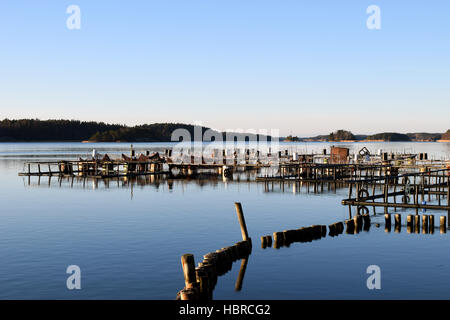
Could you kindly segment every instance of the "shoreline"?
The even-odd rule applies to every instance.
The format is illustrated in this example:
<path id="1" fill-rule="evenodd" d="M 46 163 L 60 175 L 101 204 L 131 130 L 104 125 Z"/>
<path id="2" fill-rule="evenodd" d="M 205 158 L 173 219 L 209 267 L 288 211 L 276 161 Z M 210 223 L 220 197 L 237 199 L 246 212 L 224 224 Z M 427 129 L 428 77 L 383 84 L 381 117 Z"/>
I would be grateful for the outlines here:
<path id="1" fill-rule="evenodd" d="M 349 140 L 329 141 L 319 140 L 297 141 L 288 141 L 282 140 L 278 142 L 287 143 L 326 143 L 378 143 L 422 143 L 450 143 L 450 140 L 444 140 L 440 140 L 432 141 L 422 141 L 418 140 L 408 141 L 398 141 L 376 140 Z M 20 140 L 16 141 L 0 141 L 0 143 L 84 143 L 82 144 L 91 143 L 179 143 L 176 141 L 93 141 L 85 140 L 81 141 L 75 140 L 43 140 L 29 141 Z M 204 143 L 210 143 L 210 141 L 204 141 Z M 225 140 L 222 142 L 230 142 Z"/>

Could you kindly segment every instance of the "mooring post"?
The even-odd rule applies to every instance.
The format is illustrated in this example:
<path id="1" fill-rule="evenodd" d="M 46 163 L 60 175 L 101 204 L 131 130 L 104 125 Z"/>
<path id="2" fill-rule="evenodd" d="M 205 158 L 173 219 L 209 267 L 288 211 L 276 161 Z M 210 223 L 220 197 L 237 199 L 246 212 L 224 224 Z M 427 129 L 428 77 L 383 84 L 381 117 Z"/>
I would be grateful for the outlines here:
<path id="1" fill-rule="evenodd" d="M 422 232 L 423 234 L 427 234 L 428 232 L 428 216 L 424 214 L 422 216 Z"/>
<path id="2" fill-rule="evenodd" d="M 194 256 L 191 254 L 185 254 L 181 257 L 181 261 L 184 275 L 185 282 L 185 286 L 187 289 L 194 287 L 191 285 L 197 281 L 196 277 L 195 266 Z"/>
<path id="3" fill-rule="evenodd" d="M 440 216 L 440 233 L 446 233 L 447 224 L 446 221 L 447 217 L 444 215 L 442 216 Z"/>
<path id="4" fill-rule="evenodd" d="M 428 215 L 428 221 L 429 233 L 432 234 L 434 233 L 434 215 Z"/>
<path id="5" fill-rule="evenodd" d="M 420 215 L 416 214 L 414 217 L 414 221 L 415 233 L 419 233 L 420 231 Z"/>
<path id="6" fill-rule="evenodd" d="M 391 214 L 387 213 L 385 215 L 385 222 L 386 226 L 389 226 L 390 228 L 391 224 Z"/>
<path id="7" fill-rule="evenodd" d="M 399 214 L 395 214 L 395 225 L 401 225 L 401 215 Z"/>
<path id="8" fill-rule="evenodd" d="M 248 241 L 249 239 L 248 233 L 247 229 L 243 212 L 242 207 L 240 202 L 236 202 L 235 205 L 236 210 L 238 218 L 240 225 L 243 241 Z"/>

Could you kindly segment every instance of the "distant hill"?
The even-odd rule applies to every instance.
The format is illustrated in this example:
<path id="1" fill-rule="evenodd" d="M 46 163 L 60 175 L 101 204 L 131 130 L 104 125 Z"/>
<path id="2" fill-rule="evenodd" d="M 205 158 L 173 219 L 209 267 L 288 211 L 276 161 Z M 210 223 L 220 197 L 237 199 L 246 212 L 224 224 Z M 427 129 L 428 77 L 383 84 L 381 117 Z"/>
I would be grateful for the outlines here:
<path id="1" fill-rule="evenodd" d="M 124 125 L 112 124 L 106 124 L 102 122 L 83 122 L 75 120 L 47 120 L 29 119 L 13 120 L 5 119 L 0 122 L 0 142 L 21 141 L 31 142 L 32 141 L 81 141 L 104 142 L 171 142 L 172 133 L 177 129 L 183 129 L 187 131 L 194 140 L 195 137 L 195 125 L 176 123 L 159 123 L 130 127 Z M 256 140 L 258 139 L 271 140 L 271 136 L 235 133 L 230 132 L 224 133 L 212 130 L 209 132 L 216 136 L 222 136 L 223 141 L 227 138 L 242 141 Z M 202 139 L 204 132 L 210 128 L 202 127 Z"/>
<path id="2" fill-rule="evenodd" d="M 168 142 L 172 141 L 172 133 L 178 129 L 183 129 L 189 132 L 191 139 L 197 139 L 194 125 L 177 123 L 156 123 L 132 127 L 122 127 L 118 129 L 98 132 L 88 139 L 89 141 L 100 142 L 123 141 L 130 142 Z M 264 139 L 271 140 L 270 136 L 233 132 L 220 132 L 206 127 L 202 127 L 202 131 L 200 139 L 204 138 L 207 141 L 213 141 L 220 136 L 222 137 L 222 141 L 226 141 L 228 139 L 238 141 L 254 141 Z M 204 137 L 204 133 L 210 129 L 209 133 L 214 136 L 214 138 Z M 184 139 L 180 138 L 180 142 Z"/>
<path id="3" fill-rule="evenodd" d="M 288 142 L 298 142 L 301 140 L 296 136 L 289 135 L 289 136 L 282 138 L 283 141 Z"/>
<path id="4" fill-rule="evenodd" d="M 368 135 L 355 135 L 356 140 L 360 141 L 358 140 L 363 140 L 367 139 Z"/>
<path id="5" fill-rule="evenodd" d="M 420 132 L 422 133 L 407 133 L 407 134 L 413 142 L 414 141 L 435 141 L 441 139 L 442 134 L 440 133 L 426 133 Z"/>
<path id="6" fill-rule="evenodd" d="M 374 140 L 393 141 L 411 141 L 411 139 L 408 135 L 399 133 L 384 132 L 386 133 L 379 133 L 374 135 L 370 135 L 365 139 L 368 140 Z"/>
<path id="7" fill-rule="evenodd" d="M 450 140 L 450 131 L 449 129 L 446 133 L 442 134 L 442 135 L 440 139 L 443 140 Z"/>
<path id="8" fill-rule="evenodd" d="M 106 124 L 102 122 L 83 122 L 75 120 L 49 120 L 43 121 L 36 119 L 27 119 L 13 120 L 5 119 L 0 122 L 0 141 L 79 141 L 86 140 L 97 132 L 101 132 L 111 130 L 116 130 L 123 127 L 123 126 L 115 124 Z"/>
<path id="9" fill-rule="evenodd" d="M 172 133 L 177 129 L 185 129 L 194 138 L 194 125 L 178 123 L 161 123 L 147 124 L 133 127 L 117 124 L 109 124 L 101 122 L 70 120 L 53 120 L 23 119 L 13 120 L 5 119 L 0 121 L 0 142 L 29 141 L 78 141 L 111 142 L 119 141 L 126 142 L 170 142 Z M 338 130 L 327 135 L 320 135 L 308 138 L 301 138 L 291 135 L 285 138 L 285 141 L 358 141 L 371 140 L 394 141 L 425 141 L 450 140 L 450 130 L 443 134 L 437 133 L 409 133 L 405 134 L 388 132 L 371 135 L 354 135 L 351 131 Z M 230 133 L 241 140 L 271 140 L 271 136 L 266 136 L 250 134 Z M 222 135 L 222 139 L 226 141 L 226 133 L 211 130 L 214 135 Z M 210 128 L 202 127 L 203 133 Z"/>
<path id="10" fill-rule="evenodd" d="M 329 141 L 335 141 L 352 140 L 356 140 L 356 138 L 350 131 L 342 130 L 337 130 L 336 132 L 330 133 L 327 139 Z"/>

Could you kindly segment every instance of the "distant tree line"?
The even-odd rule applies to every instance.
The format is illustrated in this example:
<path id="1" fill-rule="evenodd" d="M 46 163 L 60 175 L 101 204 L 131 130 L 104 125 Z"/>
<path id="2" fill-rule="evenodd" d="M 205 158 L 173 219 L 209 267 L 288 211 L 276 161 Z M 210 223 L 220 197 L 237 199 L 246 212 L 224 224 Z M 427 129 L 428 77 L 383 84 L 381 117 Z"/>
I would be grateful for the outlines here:
<path id="1" fill-rule="evenodd" d="M 408 135 L 399 133 L 393 133 L 387 132 L 385 133 L 381 133 L 373 135 L 368 136 L 367 139 L 370 140 L 374 140 L 393 141 L 397 141 L 404 142 L 411 141 L 411 139 Z"/>
<path id="2" fill-rule="evenodd" d="M 0 141 L 82 141 L 105 142 L 114 142 L 118 141 L 127 142 L 167 142 L 172 141 L 172 134 L 177 129 L 185 129 L 184 133 L 191 139 L 199 138 L 201 140 L 207 130 L 219 139 L 226 140 L 228 134 L 212 130 L 206 127 L 201 127 L 201 134 L 197 138 L 194 125 L 175 123 L 161 123 L 149 124 L 131 127 L 115 124 L 108 124 L 101 122 L 83 122 L 75 120 L 47 120 L 29 119 L 13 120 L 5 119 L 0 122 Z M 258 136 L 251 134 L 247 134 L 231 133 L 233 137 L 229 138 L 238 141 L 246 141 L 267 138 L 266 136 Z M 214 137 L 207 141 L 215 141 Z M 181 137 L 179 141 L 184 140 Z"/>
<path id="3" fill-rule="evenodd" d="M 288 135 L 290 136 L 287 136 L 284 140 L 284 141 L 289 142 L 297 142 L 301 140 L 296 136 Z"/>
<path id="4" fill-rule="evenodd" d="M 442 135 L 441 139 L 444 140 L 450 140 L 450 130 L 447 131 L 447 132 Z"/>
<path id="5" fill-rule="evenodd" d="M 112 130 L 116 130 L 124 126 L 114 124 L 108 124 L 101 122 L 84 122 L 76 120 L 49 120 L 43 121 L 36 119 L 27 119 L 13 120 L 5 119 L 0 122 L 0 141 L 81 141 L 89 138 L 98 132 L 102 132 Z"/>
<path id="6" fill-rule="evenodd" d="M 327 140 L 329 141 L 333 141 L 352 140 L 356 140 L 355 136 L 349 131 L 341 130 L 337 130 L 336 132 L 330 133 Z"/>
<path id="7" fill-rule="evenodd" d="M 78 141 L 113 142 L 117 141 L 130 142 L 165 142 L 172 141 L 172 133 L 177 129 L 185 129 L 194 140 L 195 136 L 195 128 L 193 125 L 177 123 L 161 123 L 149 124 L 131 127 L 118 124 L 109 124 L 102 122 L 86 122 L 75 120 L 51 120 L 25 119 L 13 120 L 5 119 L 0 121 L 0 141 Z M 309 139 L 322 141 L 365 140 L 402 141 L 423 140 L 434 141 L 439 139 L 450 140 L 450 130 L 443 134 L 433 133 L 411 133 L 405 134 L 389 132 L 366 136 L 360 135 L 355 136 L 350 131 L 342 130 L 338 130 L 326 136 L 319 136 Z M 271 140 L 270 136 L 268 137 L 259 135 L 232 133 L 233 137 L 227 137 L 231 140 L 247 141 L 252 140 Z M 285 138 L 286 141 L 302 141 L 303 139 L 291 135 Z M 215 131 L 211 131 L 213 135 L 222 136 L 223 141 L 227 138 L 226 133 Z M 202 126 L 202 137 L 209 128 Z"/>

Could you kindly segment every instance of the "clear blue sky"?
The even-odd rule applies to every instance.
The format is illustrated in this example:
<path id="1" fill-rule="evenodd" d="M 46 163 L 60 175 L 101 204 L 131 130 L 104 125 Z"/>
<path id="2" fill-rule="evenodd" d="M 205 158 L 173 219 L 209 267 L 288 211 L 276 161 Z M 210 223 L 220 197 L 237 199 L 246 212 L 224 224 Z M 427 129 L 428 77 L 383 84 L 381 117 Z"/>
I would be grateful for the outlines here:
<path id="1" fill-rule="evenodd" d="M 204 125 L 219 129 L 280 129 L 281 133 L 305 136 L 324 133 L 341 128 L 349 129 L 356 133 L 372 133 L 384 131 L 408 132 L 413 131 L 443 132 L 450 128 L 450 1 L 384 1 L 218 0 L 103 1 L 99 0 L 45 1 L 2 0 L 0 4 L 0 118 L 61 118 L 104 121 L 131 125 L 158 122 L 200 122 Z M 71 3 L 81 7 L 81 30 L 66 29 L 67 8 Z M 366 8 L 373 3 L 381 8 L 381 30 L 368 30 Z"/>

